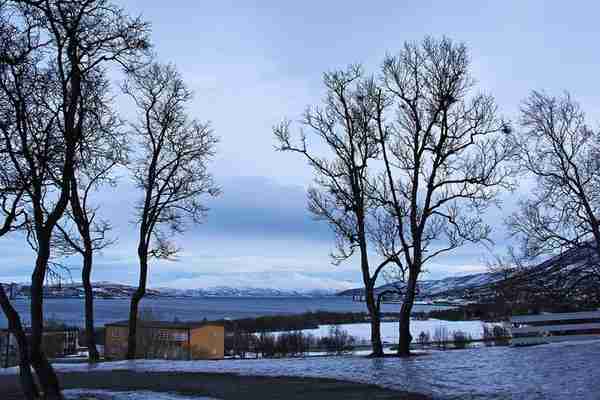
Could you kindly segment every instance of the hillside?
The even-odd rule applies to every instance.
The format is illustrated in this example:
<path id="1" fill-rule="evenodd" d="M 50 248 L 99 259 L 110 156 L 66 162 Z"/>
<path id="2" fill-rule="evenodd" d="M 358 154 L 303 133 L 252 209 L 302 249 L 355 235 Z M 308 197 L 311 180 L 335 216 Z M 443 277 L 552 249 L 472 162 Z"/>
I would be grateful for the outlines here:
<path id="1" fill-rule="evenodd" d="M 422 280 L 419 284 L 419 299 L 432 299 L 444 297 L 457 298 L 462 298 L 467 291 L 472 291 L 482 287 L 487 286 L 500 280 L 502 276 L 492 273 L 479 273 L 455 277 L 449 277 L 437 280 Z M 395 282 L 376 287 L 376 293 L 380 293 L 386 290 L 400 288 L 404 288 L 405 284 L 401 282 Z M 364 289 L 357 288 L 344 291 L 337 294 L 340 296 L 352 296 L 364 294 Z"/>
<path id="2" fill-rule="evenodd" d="M 423 280 L 419 282 L 419 292 L 417 298 L 421 300 L 428 299 L 442 299 L 488 298 L 494 295 L 494 289 L 497 285 L 509 283 L 522 287 L 524 291 L 548 290 L 560 291 L 575 290 L 579 293 L 587 291 L 597 291 L 600 286 L 600 265 L 597 254 L 593 248 L 589 247 L 573 248 L 529 268 L 516 270 L 507 279 L 508 273 L 494 272 L 480 273 L 434 280 Z M 376 287 L 376 294 L 391 289 L 403 289 L 406 285 L 401 282 L 395 282 Z M 348 290 L 338 293 L 339 296 L 351 296 L 364 294 L 364 289 L 359 288 Z"/>

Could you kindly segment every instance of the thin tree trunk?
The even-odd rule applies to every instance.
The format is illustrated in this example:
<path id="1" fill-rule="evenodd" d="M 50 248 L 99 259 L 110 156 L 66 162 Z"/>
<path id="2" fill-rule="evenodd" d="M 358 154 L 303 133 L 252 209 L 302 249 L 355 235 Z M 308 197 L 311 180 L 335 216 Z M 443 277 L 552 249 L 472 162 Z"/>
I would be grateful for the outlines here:
<path id="1" fill-rule="evenodd" d="M 376 304 L 373 287 L 369 285 L 365 291 L 367 307 L 369 312 L 370 317 L 371 331 L 371 338 L 372 350 L 371 357 L 381 357 L 384 355 L 383 351 L 383 347 L 381 339 L 380 322 L 380 318 L 379 309 Z"/>
<path id="2" fill-rule="evenodd" d="M 40 395 L 31 370 L 31 364 L 29 356 L 29 348 L 25 332 L 22 325 L 19 315 L 13 307 L 5 293 L 3 286 L 0 283 L 0 305 L 7 319 L 9 332 L 16 338 L 19 358 L 19 378 L 22 391 L 26 400 L 34 400 Z M 6 339 L 10 340 L 10 336 Z"/>
<path id="3" fill-rule="evenodd" d="M 90 232 L 90 222 L 86 215 L 85 204 L 82 206 L 79 196 L 78 185 L 77 179 L 74 175 L 71 180 L 70 195 L 70 201 L 74 219 L 83 242 L 83 249 L 78 248 L 83 257 L 82 280 L 85 296 L 85 331 L 86 343 L 88 350 L 88 360 L 96 363 L 99 359 L 99 355 L 96 344 L 94 328 L 93 288 L 91 282 L 91 273 L 93 265 L 93 254 L 94 250 Z"/>
<path id="4" fill-rule="evenodd" d="M 410 319 L 416 294 L 416 287 L 417 279 L 416 274 L 409 272 L 409 280 L 407 285 L 405 298 L 402 304 L 400 312 L 399 329 L 399 336 L 398 355 L 404 357 L 410 356 L 410 345 L 413 339 L 410 333 Z"/>
<path id="5" fill-rule="evenodd" d="M 84 256 L 82 275 L 82 279 L 85 295 L 85 317 L 86 343 L 88 350 L 88 360 L 93 363 L 97 362 L 100 358 L 96 343 L 95 335 L 94 322 L 93 289 L 91 283 L 91 273 L 93 262 L 93 255 L 91 250 L 86 249 Z"/>
<path id="6" fill-rule="evenodd" d="M 147 262 L 147 251 L 141 247 L 138 252 L 140 263 L 140 277 L 138 287 L 131 299 L 129 321 L 128 344 L 128 348 L 126 358 L 129 359 L 135 359 L 137 352 L 137 326 L 139 307 L 139 303 L 145 294 L 147 278 L 148 263 Z"/>
<path id="7" fill-rule="evenodd" d="M 35 371 L 44 394 L 44 398 L 50 400 L 62 399 L 60 385 L 56 373 L 43 352 L 42 343 L 44 325 L 43 314 L 43 286 L 49 258 L 50 235 L 38 235 L 38 253 L 36 263 L 36 267 L 32 275 L 31 294 L 31 356 L 31 364 Z"/>

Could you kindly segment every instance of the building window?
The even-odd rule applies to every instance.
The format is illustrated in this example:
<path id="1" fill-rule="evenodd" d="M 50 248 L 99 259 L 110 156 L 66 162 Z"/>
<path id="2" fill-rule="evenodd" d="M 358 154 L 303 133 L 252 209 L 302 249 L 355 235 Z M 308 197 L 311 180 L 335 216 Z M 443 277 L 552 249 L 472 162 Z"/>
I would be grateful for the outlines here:
<path id="1" fill-rule="evenodd" d="M 172 340 L 175 341 L 180 342 L 187 341 L 188 337 L 186 332 L 174 332 L 172 335 Z"/>
<path id="2" fill-rule="evenodd" d="M 120 335 L 120 330 L 118 329 L 112 329 L 112 337 L 117 338 L 118 338 L 122 335 Z"/>
<path id="3" fill-rule="evenodd" d="M 168 341 L 169 339 L 169 331 L 167 330 L 159 330 L 158 335 L 158 340 L 164 341 Z"/>

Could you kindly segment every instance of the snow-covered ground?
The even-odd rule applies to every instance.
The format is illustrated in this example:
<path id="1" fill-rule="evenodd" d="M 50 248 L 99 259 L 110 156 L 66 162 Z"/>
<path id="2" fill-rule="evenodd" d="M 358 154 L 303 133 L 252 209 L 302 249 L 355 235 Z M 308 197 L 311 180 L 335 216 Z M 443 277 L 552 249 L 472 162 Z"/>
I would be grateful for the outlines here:
<path id="1" fill-rule="evenodd" d="M 417 338 L 421 332 L 429 333 L 430 337 L 434 337 L 435 330 L 440 327 L 445 327 L 450 338 L 453 331 L 461 331 L 472 336 L 473 339 L 481 339 L 483 332 L 483 327 L 484 323 L 481 321 L 449 321 L 432 319 L 426 320 L 412 320 L 410 327 L 411 333 L 414 338 Z M 371 329 L 369 323 L 357 323 L 355 324 L 343 324 L 338 326 L 360 341 L 369 341 Z M 381 322 L 381 330 L 382 340 L 386 343 L 398 343 L 399 333 L 399 322 Z M 304 330 L 305 333 L 320 337 L 327 336 L 332 325 L 321 325 L 320 328 Z"/>
<path id="2" fill-rule="evenodd" d="M 102 390 L 71 389 L 63 391 L 66 400 L 87 400 L 91 399 L 98 400 L 218 400 L 206 397 L 191 397 L 168 393 L 163 393 L 147 391 L 117 392 Z"/>
<path id="3" fill-rule="evenodd" d="M 452 399 L 575 400 L 598 400 L 600 391 L 600 380 L 597 375 L 600 370 L 600 341 L 551 344 L 525 348 L 499 347 L 444 351 L 433 351 L 425 355 L 404 359 L 391 358 L 375 359 L 355 356 L 288 359 L 233 360 L 213 361 L 181 361 L 141 360 L 104 363 L 93 366 L 85 364 L 54 364 L 61 372 L 95 370 L 130 370 L 142 372 L 187 372 L 236 373 L 242 375 L 287 376 L 329 378 L 376 384 L 384 387 L 430 394 L 436 399 Z M 13 374 L 18 371 L 14 368 L 0 372 Z"/>

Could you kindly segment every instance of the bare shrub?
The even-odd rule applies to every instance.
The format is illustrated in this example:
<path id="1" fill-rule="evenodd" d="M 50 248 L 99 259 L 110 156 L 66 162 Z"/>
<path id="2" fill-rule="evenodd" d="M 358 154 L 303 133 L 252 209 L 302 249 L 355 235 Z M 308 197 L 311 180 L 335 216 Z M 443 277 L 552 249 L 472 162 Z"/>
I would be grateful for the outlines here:
<path id="1" fill-rule="evenodd" d="M 275 353 L 283 357 L 290 356 L 303 356 L 308 352 L 310 345 L 310 336 L 305 335 L 302 331 L 295 331 L 293 332 L 288 332 L 278 335 L 275 342 Z"/>
<path id="2" fill-rule="evenodd" d="M 356 339 L 347 332 L 338 326 L 331 326 L 329 332 L 329 336 L 323 337 L 319 340 L 319 347 L 326 349 L 327 353 L 332 354 L 341 354 L 353 352 Z"/>
<path id="3" fill-rule="evenodd" d="M 483 327 L 483 339 L 486 346 L 490 346 L 494 345 L 499 346 L 504 346 L 509 344 L 510 338 L 510 334 L 507 328 L 500 325 L 494 325 L 492 326 L 484 324 Z"/>
<path id="4" fill-rule="evenodd" d="M 447 347 L 447 343 L 449 342 L 449 332 L 446 326 L 439 326 L 435 328 L 435 329 L 433 337 L 433 343 L 435 343 L 439 349 L 444 349 Z"/>
<path id="5" fill-rule="evenodd" d="M 464 332 L 460 330 L 456 331 L 455 330 L 452 334 L 455 348 L 459 349 L 463 349 L 467 347 L 472 341 L 473 340 L 471 335 Z"/>
<path id="6" fill-rule="evenodd" d="M 233 355 L 242 358 L 246 358 L 247 354 L 254 349 L 256 340 L 255 341 L 254 335 L 246 331 L 240 330 L 236 330 L 232 336 L 232 349 Z"/>
<path id="7" fill-rule="evenodd" d="M 509 344 L 510 336 L 508 329 L 504 327 L 499 325 L 495 325 L 493 328 L 493 332 L 494 342 L 496 346 L 504 346 Z"/>
<path id="8" fill-rule="evenodd" d="M 431 334 L 430 336 L 429 332 L 421 331 L 417 338 L 417 344 L 418 344 L 422 347 L 423 347 L 431 342 Z"/>
<path id="9" fill-rule="evenodd" d="M 256 352 L 260 354 L 262 358 L 267 357 L 275 357 L 275 348 L 276 340 L 274 335 L 269 333 L 262 332 L 256 339 Z"/>

